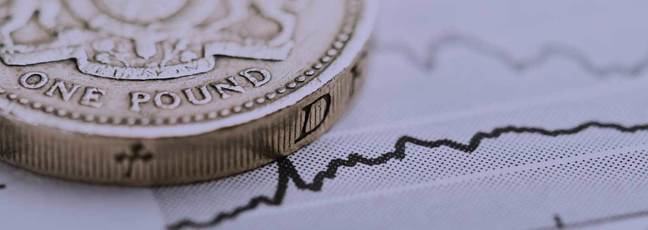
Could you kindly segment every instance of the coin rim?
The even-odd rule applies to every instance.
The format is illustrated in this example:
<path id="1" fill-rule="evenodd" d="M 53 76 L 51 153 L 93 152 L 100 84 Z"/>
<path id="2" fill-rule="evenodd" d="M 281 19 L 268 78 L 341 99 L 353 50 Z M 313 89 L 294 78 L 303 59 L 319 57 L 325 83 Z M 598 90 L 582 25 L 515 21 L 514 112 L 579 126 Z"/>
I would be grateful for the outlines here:
<path id="1" fill-rule="evenodd" d="M 286 85 L 270 92 L 278 93 L 281 91 L 287 94 L 271 102 L 264 100 L 261 107 L 254 107 L 255 101 L 260 98 L 255 98 L 240 105 L 233 106 L 230 110 L 233 115 L 214 120 L 192 121 L 194 123 L 184 123 L 166 124 L 158 126 L 148 118 L 140 118 L 140 120 L 124 119 L 125 124 L 116 124 L 111 122 L 111 118 L 98 116 L 89 123 L 83 119 L 83 115 L 68 111 L 60 110 L 35 102 L 0 88 L 0 94 L 5 94 L 9 104 L 6 109 L 2 111 L 4 117 L 37 126 L 42 126 L 56 128 L 65 131 L 90 135 L 95 135 L 122 138 L 141 138 L 150 139 L 198 135 L 215 131 L 219 129 L 240 125 L 264 117 L 288 107 L 296 103 L 314 92 L 336 77 L 338 73 L 351 66 L 355 59 L 369 39 L 377 12 L 377 3 L 372 0 L 346 0 L 346 4 L 358 3 L 362 6 L 356 13 L 353 31 L 349 31 L 350 38 L 341 49 L 335 49 L 336 55 L 326 55 L 332 49 L 328 49 L 321 57 L 331 57 L 330 64 L 318 73 L 311 75 L 308 81 L 301 81 L 301 77 L 305 75 L 307 71 L 313 70 L 312 65 L 303 73 L 296 77 Z M 336 33 L 335 38 L 344 31 L 347 22 L 342 22 L 340 30 Z M 287 88 L 296 88 L 293 92 L 283 91 Z M 187 114 L 175 119 L 181 121 Z M 331 47 L 339 40 L 334 38 Z M 248 109 L 250 101 L 252 103 L 253 109 Z M 237 108 L 243 109 L 240 113 L 236 113 Z M 149 122 L 142 122 L 142 119 L 148 119 Z M 321 63 L 320 57 L 315 63 Z M 34 110 L 42 111 L 34 114 Z M 15 104 L 22 106 L 13 106 Z"/>

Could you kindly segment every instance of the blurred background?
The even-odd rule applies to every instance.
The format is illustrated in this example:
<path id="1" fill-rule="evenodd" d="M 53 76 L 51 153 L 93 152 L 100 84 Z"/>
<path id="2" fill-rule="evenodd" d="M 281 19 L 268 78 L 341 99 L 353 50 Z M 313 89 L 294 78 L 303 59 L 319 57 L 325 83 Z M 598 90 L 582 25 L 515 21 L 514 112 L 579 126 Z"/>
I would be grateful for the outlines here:
<path id="1" fill-rule="evenodd" d="M 0 182 L 6 186 L 0 190 L 0 225 L 15 229 L 69 228 L 104 229 L 150 229 L 192 227 L 212 229 L 558 229 L 569 228 L 602 229 L 648 229 L 648 105 L 648 26 L 645 22 L 648 2 L 636 0 L 555 0 L 533 1 L 505 0 L 478 1 L 466 0 L 382 0 L 372 45 L 366 84 L 350 113 L 325 136 L 287 159 L 244 174 L 216 181 L 193 185 L 146 189 L 99 187 L 37 177 L 5 165 L 0 165 Z M 334 162 L 354 162 L 343 167 Z"/>

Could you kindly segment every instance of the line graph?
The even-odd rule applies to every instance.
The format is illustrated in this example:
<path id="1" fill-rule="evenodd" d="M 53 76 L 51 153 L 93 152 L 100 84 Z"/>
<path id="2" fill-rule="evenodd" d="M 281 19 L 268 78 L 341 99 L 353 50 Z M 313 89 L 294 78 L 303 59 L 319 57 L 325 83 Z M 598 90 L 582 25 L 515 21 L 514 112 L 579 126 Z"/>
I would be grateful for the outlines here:
<path id="1" fill-rule="evenodd" d="M 429 72 L 433 71 L 437 66 L 437 61 L 442 54 L 447 50 L 454 49 L 466 49 L 473 53 L 495 60 L 508 68 L 518 72 L 523 72 L 540 67 L 553 60 L 558 59 L 563 59 L 574 63 L 583 70 L 589 74 L 596 77 L 603 77 L 615 75 L 634 77 L 638 76 L 644 73 L 648 70 L 648 54 L 633 63 L 628 64 L 602 65 L 596 63 L 587 55 L 582 51 L 566 45 L 554 43 L 542 45 L 537 52 L 529 57 L 517 58 L 506 49 L 480 39 L 474 37 L 461 34 L 449 34 L 437 39 L 430 40 L 422 49 L 425 52 L 419 52 L 420 48 L 411 47 L 404 42 L 392 42 L 382 41 L 374 42 L 372 47 L 374 52 L 383 52 L 397 55 L 407 60 L 418 68 Z"/>
<path id="2" fill-rule="evenodd" d="M 553 220 L 554 224 L 551 226 L 547 226 L 535 229 L 540 230 L 549 230 L 566 229 L 570 229 L 590 227 L 602 224 L 620 221 L 630 219 L 643 217 L 648 216 L 648 210 L 641 210 L 632 212 L 631 212 L 600 217 L 584 220 L 572 222 L 566 222 L 561 216 L 557 214 L 553 216 Z"/>
<path id="3" fill-rule="evenodd" d="M 556 214 L 553 217 L 554 223 L 555 221 L 555 225 L 554 227 L 558 229 L 562 229 L 566 226 L 565 225 L 560 215 Z"/>
<path id="4" fill-rule="evenodd" d="M 507 134 L 534 134 L 549 137 L 554 137 L 574 135 L 593 128 L 600 129 L 612 130 L 624 133 L 633 133 L 641 131 L 648 131 L 648 123 L 626 126 L 621 124 L 590 121 L 566 129 L 548 129 L 528 126 L 508 126 L 498 127 L 486 132 L 477 132 L 465 143 L 450 139 L 425 140 L 409 136 L 402 136 L 394 143 L 392 151 L 384 152 L 373 158 L 365 157 L 357 153 L 351 153 L 345 158 L 340 158 L 329 161 L 324 170 L 318 172 L 310 183 L 304 180 L 290 159 L 284 158 L 277 161 L 278 173 L 276 188 L 272 196 L 261 195 L 253 197 L 247 202 L 231 210 L 218 213 L 208 221 L 197 221 L 189 219 L 184 219 L 170 225 L 167 229 L 182 229 L 187 227 L 198 228 L 213 227 L 246 213 L 254 210 L 264 204 L 270 206 L 277 206 L 282 204 L 291 183 L 298 189 L 315 192 L 322 191 L 326 181 L 335 179 L 338 172 L 341 168 L 352 168 L 360 165 L 373 166 L 386 164 L 394 160 L 401 160 L 407 158 L 407 145 L 413 145 L 433 149 L 445 147 L 460 151 L 469 154 L 477 150 L 484 141 L 497 139 Z"/>

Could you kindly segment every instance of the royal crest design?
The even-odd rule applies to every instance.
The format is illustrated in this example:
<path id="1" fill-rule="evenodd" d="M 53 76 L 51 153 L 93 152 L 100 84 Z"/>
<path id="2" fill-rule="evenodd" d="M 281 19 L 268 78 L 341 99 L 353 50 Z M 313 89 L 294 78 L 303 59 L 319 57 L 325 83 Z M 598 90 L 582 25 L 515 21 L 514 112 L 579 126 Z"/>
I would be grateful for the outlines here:
<path id="1" fill-rule="evenodd" d="M 0 57 L 6 65 L 29 65 L 71 59 L 75 59 L 79 70 L 85 74 L 114 79 L 139 80 L 176 78 L 209 71 L 215 68 L 216 56 L 271 60 L 282 60 L 288 57 L 293 47 L 297 15 L 307 0 L 79 0 L 5 0 L 0 2 L 0 14 L 6 18 L 0 25 L 1 44 Z"/>

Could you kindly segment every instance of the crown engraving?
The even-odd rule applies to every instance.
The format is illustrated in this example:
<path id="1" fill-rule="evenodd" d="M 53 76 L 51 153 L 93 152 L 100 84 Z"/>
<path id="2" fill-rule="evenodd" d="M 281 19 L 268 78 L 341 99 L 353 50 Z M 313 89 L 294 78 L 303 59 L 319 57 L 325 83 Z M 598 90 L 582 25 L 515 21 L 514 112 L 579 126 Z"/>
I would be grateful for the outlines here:
<path id="1" fill-rule="evenodd" d="M 305 0 L 97 0 L 0 0 L 0 14 L 4 20 L 0 21 L 0 57 L 5 64 L 20 66 L 72 59 L 76 61 L 79 71 L 91 75 L 106 78 L 132 80 L 171 79 L 209 71 L 215 68 L 215 62 L 219 56 L 280 61 L 288 57 L 293 47 L 298 12 L 305 6 Z"/>

